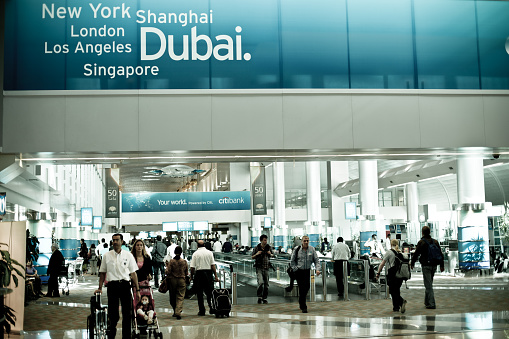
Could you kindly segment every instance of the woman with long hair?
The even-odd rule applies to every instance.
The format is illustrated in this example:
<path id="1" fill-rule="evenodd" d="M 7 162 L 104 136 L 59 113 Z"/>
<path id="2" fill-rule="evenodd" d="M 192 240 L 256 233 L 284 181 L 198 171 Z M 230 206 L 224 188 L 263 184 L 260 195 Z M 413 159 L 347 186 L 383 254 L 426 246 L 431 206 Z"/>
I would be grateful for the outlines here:
<path id="1" fill-rule="evenodd" d="M 179 246 L 177 246 L 174 251 L 175 257 L 168 262 L 166 268 L 166 273 L 169 280 L 169 292 L 170 304 L 173 308 L 174 312 L 173 316 L 180 320 L 182 311 L 184 298 L 186 290 L 186 276 L 188 276 L 188 265 L 186 260 L 181 257 L 182 252 L 182 248 Z"/>
<path id="2" fill-rule="evenodd" d="M 149 286 L 149 282 L 152 278 L 152 261 L 146 251 L 144 241 L 138 238 L 135 242 L 132 248 L 131 252 L 134 257 L 138 267 L 137 274 L 138 280 L 142 285 L 142 281 L 145 286 Z"/>
<path id="3" fill-rule="evenodd" d="M 383 267 L 387 264 L 388 272 L 386 277 L 390 295 L 391 295 L 393 306 L 393 311 L 396 312 L 401 311 L 401 313 L 405 313 L 406 309 L 406 305 L 407 301 L 401 297 L 400 290 L 402 285 L 403 279 L 395 277 L 396 272 L 395 268 L 396 256 L 406 255 L 407 254 L 402 254 L 399 248 L 399 241 L 396 239 L 391 239 L 391 250 L 387 250 L 380 265 L 376 276 L 378 278 Z"/>

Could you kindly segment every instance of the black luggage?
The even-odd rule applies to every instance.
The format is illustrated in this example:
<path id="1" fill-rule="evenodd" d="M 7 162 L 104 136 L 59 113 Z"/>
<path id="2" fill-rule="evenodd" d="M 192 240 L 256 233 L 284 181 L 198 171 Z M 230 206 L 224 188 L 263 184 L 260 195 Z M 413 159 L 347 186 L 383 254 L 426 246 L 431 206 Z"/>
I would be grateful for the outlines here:
<path id="1" fill-rule="evenodd" d="M 227 316 L 228 318 L 231 311 L 231 305 L 230 294 L 229 290 L 225 288 L 221 288 L 221 283 L 219 283 L 219 289 L 214 288 L 212 292 L 212 307 L 215 313 L 216 318 Z"/>

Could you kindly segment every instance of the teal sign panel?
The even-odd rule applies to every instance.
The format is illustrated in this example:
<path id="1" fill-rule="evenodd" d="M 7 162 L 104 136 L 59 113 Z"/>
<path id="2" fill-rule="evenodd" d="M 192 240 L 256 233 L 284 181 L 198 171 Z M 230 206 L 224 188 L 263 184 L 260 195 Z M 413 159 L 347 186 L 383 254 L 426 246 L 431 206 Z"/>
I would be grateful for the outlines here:
<path id="1" fill-rule="evenodd" d="M 232 210 L 250 210 L 251 206 L 250 191 L 223 191 L 219 192 L 193 192 L 171 193 L 122 193 L 122 212 L 126 213 L 131 212 L 168 212 L 191 211 L 209 211 Z"/>
<path id="2" fill-rule="evenodd" d="M 509 1 L 441 0 L 241 0 L 172 0 L 105 0 L 101 1 L 79 0 L 5 0 L 5 61 L 4 90 L 100 90 L 123 89 L 260 89 L 303 88 L 436 89 L 509 89 Z"/>

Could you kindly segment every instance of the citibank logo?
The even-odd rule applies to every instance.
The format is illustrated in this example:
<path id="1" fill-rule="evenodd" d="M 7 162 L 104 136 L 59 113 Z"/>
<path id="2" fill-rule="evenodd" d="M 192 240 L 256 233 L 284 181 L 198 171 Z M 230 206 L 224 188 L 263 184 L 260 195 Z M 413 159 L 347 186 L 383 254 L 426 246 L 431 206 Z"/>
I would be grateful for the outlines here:
<path id="1" fill-rule="evenodd" d="M 219 204 L 232 204 L 243 203 L 246 201 L 242 198 L 244 197 L 238 198 L 234 198 L 224 197 L 220 199 L 219 200 Z"/>

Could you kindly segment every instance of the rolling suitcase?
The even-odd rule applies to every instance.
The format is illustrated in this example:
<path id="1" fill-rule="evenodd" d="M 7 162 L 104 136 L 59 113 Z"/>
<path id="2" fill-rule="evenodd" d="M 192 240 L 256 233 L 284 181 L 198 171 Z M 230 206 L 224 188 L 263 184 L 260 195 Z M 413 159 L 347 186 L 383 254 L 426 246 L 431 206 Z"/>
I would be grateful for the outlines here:
<path id="1" fill-rule="evenodd" d="M 225 288 L 221 288 L 221 284 L 219 281 L 219 289 L 214 288 L 212 292 L 212 306 L 215 313 L 216 318 L 227 316 L 228 318 L 231 311 L 231 306 L 230 295 L 229 290 Z"/>

